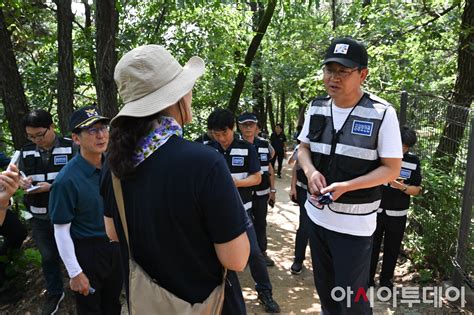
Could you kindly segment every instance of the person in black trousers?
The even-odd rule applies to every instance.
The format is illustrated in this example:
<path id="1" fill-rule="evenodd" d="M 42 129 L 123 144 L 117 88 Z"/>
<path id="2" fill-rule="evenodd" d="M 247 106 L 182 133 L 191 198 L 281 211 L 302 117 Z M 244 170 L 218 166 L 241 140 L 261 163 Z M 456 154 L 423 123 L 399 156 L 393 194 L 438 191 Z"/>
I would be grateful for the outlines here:
<path id="1" fill-rule="evenodd" d="M 278 165 L 277 174 L 278 178 L 281 178 L 281 172 L 283 164 L 283 160 L 285 156 L 285 143 L 287 140 L 285 135 L 283 131 L 283 125 L 279 122 L 275 127 L 275 131 L 271 134 L 270 141 L 272 146 L 275 150 L 275 154 L 272 160 L 271 161 L 272 166 L 275 170 L 275 163 L 277 159 L 278 161 Z"/>
<path id="2" fill-rule="evenodd" d="M 411 196 L 415 196 L 421 193 L 421 183 L 422 179 L 419 158 L 414 154 L 409 152 L 410 148 L 414 146 L 417 140 L 417 136 L 414 130 L 405 126 L 401 128 L 401 134 L 403 153 L 402 166 L 399 178 L 383 186 L 381 204 L 377 216 L 377 226 L 374 234 L 369 283 L 370 287 L 375 285 L 374 278 L 379 257 L 382 240 L 383 238 L 384 250 L 382 268 L 379 281 L 380 286 L 385 287 L 392 288 L 393 284 L 392 280 L 404 233 Z"/>

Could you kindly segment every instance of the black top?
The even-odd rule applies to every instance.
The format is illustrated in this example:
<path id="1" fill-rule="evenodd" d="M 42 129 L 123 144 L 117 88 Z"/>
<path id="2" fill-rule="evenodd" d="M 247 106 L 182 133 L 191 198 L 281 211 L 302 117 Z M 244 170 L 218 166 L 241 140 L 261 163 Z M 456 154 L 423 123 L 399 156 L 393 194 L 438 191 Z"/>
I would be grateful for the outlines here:
<path id="1" fill-rule="evenodd" d="M 390 210 L 405 210 L 409 208 L 410 202 L 410 195 L 408 195 L 396 188 L 393 188 L 389 186 L 382 186 L 382 198 L 380 208 Z M 405 153 L 402 160 L 402 165 L 400 173 L 400 177 L 405 178 L 404 183 L 410 185 L 416 186 L 420 186 L 422 181 L 422 177 L 421 173 L 420 162 L 417 156 L 411 153 Z"/>
<path id="2" fill-rule="evenodd" d="M 284 150 L 284 142 L 288 141 L 287 140 L 285 135 L 282 131 L 278 136 L 274 131 L 271 135 L 270 140 L 271 144 L 277 153 L 278 152 L 283 152 Z"/>
<path id="3" fill-rule="evenodd" d="M 205 300 L 214 288 L 222 282 L 223 269 L 216 255 L 214 244 L 225 243 L 237 237 L 246 230 L 246 217 L 239 195 L 223 158 L 211 148 L 173 136 L 167 142 L 139 165 L 132 177 L 122 181 L 122 186 L 130 240 L 134 259 L 157 283 L 179 297 L 193 304 Z M 120 242 L 125 270 L 128 275 L 128 262 L 126 243 L 115 200 L 110 172 L 106 165 L 101 190 L 105 205 L 105 215 L 113 218 Z M 226 299 L 224 304 L 234 302 Z M 128 289 L 128 276 L 126 282 Z"/>

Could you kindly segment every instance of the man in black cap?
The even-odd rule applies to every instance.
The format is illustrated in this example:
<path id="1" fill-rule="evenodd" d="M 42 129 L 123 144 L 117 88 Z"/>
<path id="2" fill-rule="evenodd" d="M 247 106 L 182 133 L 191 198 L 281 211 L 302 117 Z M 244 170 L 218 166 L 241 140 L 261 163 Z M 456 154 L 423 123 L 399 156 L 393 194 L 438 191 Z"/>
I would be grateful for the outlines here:
<path id="1" fill-rule="evenodd" d="M 51 190 L 50 199 L 50 206 L 51 220 L 54 225 L 55 237 L 59 252 L 69 274 L 71 289 L 76 292 L 76 302 L 78 314 L 120 314 L 121 308 L 119 298 L 122 287 L 122 280 L 120 266 L 119 246 L 117 242 L 110 242 L 105 232 L 103 203 L 99 187 L 102 166 L 103 154 L 107 148 L 109 136 L 108 118 L 100 115 L 96 108 L 89 106 L 79 109 L 73 113 L 69 123 L 73 140 L 80 147 L 80 151 L 61 171 L 57 176 Z"/>
<path id="2" fill-rule="evenodd" d="M 362 290 L 367 293 L 368 286 L 372 239 L 376 224 L 376 214 L 381 198 L 380 185 L 395 179 L 399 175 L 402 155 L 402 147 L 399 133 L 394 131 L 399 129 L 395 109 L 385 101 L 373 95 L 363 92 L 361 87 L 368 74 L 368 56 L 365 47 L 359 42 L 350 38 L 340 38 L 333 41 L 326 53 L 323 65 L 324 83 L 328 96 L 314 99 L 307 113 L 302 131 L 298 138 L 301 142 L 298 155 L 298 160 L 308 180 L 308 188 L 309 194 L 305 205 L 309 219 L 309 234 L 315 284 L 320 298 L 323 314 L 371 314 L 370 303 L 360 296 Z M 337 286 L 346 293 L 346 299 L 336 301 L 331 292 Z"/>
<path id="3" fill-rule="evenodd" d="M 275 266 L 274 262 L 267 254 L 267 234 L 266 234 L 268 206 L 269 204 L 273 207 L 275 200 L 276 190 L 274 180 L 274 172 L 270 161 L 275 153 L 269 142 L 258 137 L 257 126 L 258 121 L 256 115 L 248 112 L 243 112 L 238 118 L 238 126 L 243 139 L 254 146 L 260 165 L 262 174 L 260 184 L 253 187 L 252 206 L 250 213 L 253 221 L 257 238 L 258 244 L 265 258 L 266 266 Z"/>

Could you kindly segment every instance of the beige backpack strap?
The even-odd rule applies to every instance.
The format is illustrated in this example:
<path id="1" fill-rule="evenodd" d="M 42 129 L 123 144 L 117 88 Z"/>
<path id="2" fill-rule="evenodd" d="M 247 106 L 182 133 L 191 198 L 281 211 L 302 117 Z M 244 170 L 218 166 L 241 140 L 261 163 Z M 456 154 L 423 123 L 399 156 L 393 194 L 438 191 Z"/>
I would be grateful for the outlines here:
<path id="1" fill-rule="evenodd" d="M 111 172 L 112 177 L 112 181 L 114 193 L 122 225 L 126 239 L 129 252 L 130 257 L 131 255 L 129 237 L 128 231 L 128 227 L 126 219 L 122 189 L 122 186 L 120 180 L 112 173 Z"/>

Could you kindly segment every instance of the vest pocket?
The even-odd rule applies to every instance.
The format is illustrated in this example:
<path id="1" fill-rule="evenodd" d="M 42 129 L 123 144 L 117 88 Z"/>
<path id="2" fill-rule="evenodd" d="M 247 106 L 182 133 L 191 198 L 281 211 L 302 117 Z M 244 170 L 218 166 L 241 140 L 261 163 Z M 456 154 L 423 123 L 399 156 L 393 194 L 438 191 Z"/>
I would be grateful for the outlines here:
<path id="1" fill-rule="evenodd" d="M 326 118 L 324 115 L 311 115 L 310 119 L 309 130 L 309 131 L 307 136 L 310 141 L 314 142 L 318 142 L 320 139 L 323 132 L 325 126 Z"/>

